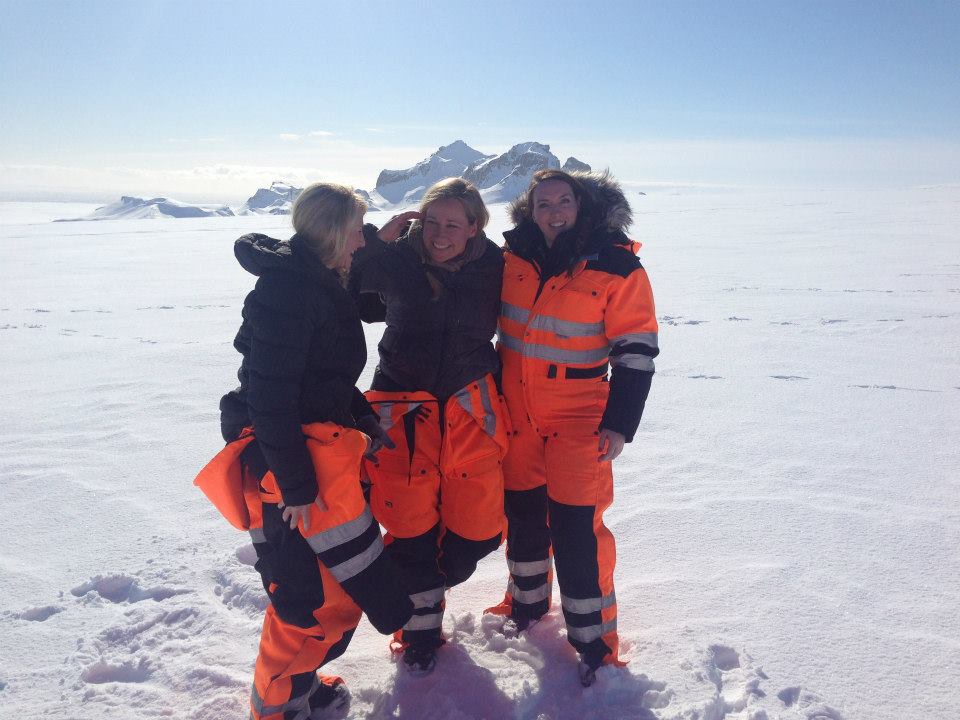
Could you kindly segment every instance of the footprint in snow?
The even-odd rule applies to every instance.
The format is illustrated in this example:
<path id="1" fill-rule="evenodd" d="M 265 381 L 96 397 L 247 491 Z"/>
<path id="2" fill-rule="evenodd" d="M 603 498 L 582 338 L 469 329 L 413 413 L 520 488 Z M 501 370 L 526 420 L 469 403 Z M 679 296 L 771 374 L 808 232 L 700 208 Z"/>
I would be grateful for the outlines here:
<path id="1" fill-rule="evenodd" d="M 16 613 L 3 613 L 4 616 L 26 621 L 35 622 L 43 622 L 54 615 L 64 611 L 63 607 L 51 605 L 31 607 Z"/>
<path id="2" fill-rule="evenodd" d="M 704 379 L 711 380 L 722 379 L 722 376 L 710 375 L 705 375 L 699 374 L 701 375 L 690 375 L 686 377 L 693 379 Z"/>
<path id="3" fill-rule="evenodd" d="M 760 686 L 771 679 L 753 660 L 748 654 L 722 644 L 709 646 L 703 665 L 703 674 L 716 688 L 715 717 L 741 717 L 753 720 L 771 720 L 776 717 L 782 720 L 845 720 L 839 712 L 825 703 L 821 697 L 800 687 L 788 687 L 779 691 L 774 699 Z"/>
<path id="4" fill-rule="evenodd" d="M 688 325 L 698 325 L 708 323 L 706 322 L 710 322 L 706 320 L 688 320 L 681 324 Z"/>
<path id="5" fill-rule="evenodd" d="M 788 381 L 804 380 L 808 380 L 811 378 L 801 376 L 789 375 L 774 375 L 770 378 Z"/>
<path id="6" fill-rule="evenodd" d="M 819 324 L 823 325 L 844 323 L 848 321 L 845 319 L 821 319 Z"/>
<path id="7" fill-rule="evenodd" d="M 856 384 L 849 387 L 865 389 L 896 390 L 905 390 L 915 392 L 937 393 L 942 391 L 938 390 L 914 388 L 902 387 L 894 385 L 875 385 Z"/>
<path id="8" fill-rule="evenodd" d="M 751 319 L 749 318 L 733 316 L 726 318 L 727 321 L 748 321 Z"/>
<path id="9" fill-rule="evenodd" d="M 142 657 L 137 660 L 129 660 L 119 664 L 112 664 L 104 660 L 97 661 L 83 670 L 80 677 L 85 683 L 94 684 L 99 684 L 115 682 L 122 683 L 140 683 L 148 681 L 153 673 L 150 661 Z"/>
<path id="10" fill-rule="evenodd" d="M 162 601 L 177 595 L 186 594 L 193 591 L 171 587 L 159 586 L 143 589 L 136 578 L 128 575 L 119 574 L 105 576 L 99 575 L 80 585 L 71 589 L 70 593 L 79 598 L 85 597 L 91 594 L 113 603 L 120 603 L 124 602 L 137 603 L 147 600 Z"/>

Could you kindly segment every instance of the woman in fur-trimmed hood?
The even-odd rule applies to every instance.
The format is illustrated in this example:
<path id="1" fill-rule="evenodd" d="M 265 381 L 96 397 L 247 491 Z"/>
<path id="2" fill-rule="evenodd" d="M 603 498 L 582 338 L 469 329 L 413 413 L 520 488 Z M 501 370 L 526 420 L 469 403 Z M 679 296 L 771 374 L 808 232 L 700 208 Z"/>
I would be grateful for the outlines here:
<path id="1" fill-rule="evenodd" d="M 621 187 L 608 173 L 566 173 L 555 169 L 536 172 L 526 193 L 512 204 L 509 211 L 516 226 L 507 232 L 498 346 L 502 364 L 502 388 L 514 425 L 504 469 L 510 577 L 505 601 L 493 611 L 510 616 L 504 626 L 508 633 L 520 632 L 550 609 L 552 580 L 551 547 L 556 564 L 569 640 L 579 653 L 581 682 L 589 686 L 599 665 L 619 663 L 613 573 L 615 558 L 614 539 L 601 520 L 612 499 L 612 462 L 635 435 L 650 387 L 658 345 L 654 302 L 648 278 L 636 255 L 640 245 L 625 236 L 633 216 Z"/>

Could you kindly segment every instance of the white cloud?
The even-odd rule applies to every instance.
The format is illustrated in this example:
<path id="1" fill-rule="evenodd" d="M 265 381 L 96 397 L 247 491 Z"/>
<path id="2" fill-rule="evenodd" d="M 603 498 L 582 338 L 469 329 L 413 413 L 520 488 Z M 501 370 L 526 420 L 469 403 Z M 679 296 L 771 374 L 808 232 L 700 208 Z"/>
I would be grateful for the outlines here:
<path id="1" fill-rule="evenodd" d="M 279 134 L 279 139 L 285 142 L 298 142 L 304 137 L 300 134 L 286 133 Z"/>

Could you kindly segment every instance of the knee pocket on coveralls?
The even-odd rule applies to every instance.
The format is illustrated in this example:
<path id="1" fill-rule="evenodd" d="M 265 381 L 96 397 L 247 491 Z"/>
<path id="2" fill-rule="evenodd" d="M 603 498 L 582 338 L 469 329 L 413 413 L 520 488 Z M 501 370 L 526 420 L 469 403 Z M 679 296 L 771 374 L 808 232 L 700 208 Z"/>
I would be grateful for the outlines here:
<path id="1" fill-rule="evenodd" d="M 599 461 L 599 434 L 594 423 L 577 423 L 554 424 L 545 434 L 547 438 L 544 447 L 544 458 L 549 498 L 566 505 L 608 507 L 612 498 L 612 463 Z"/>
<path id="2" fill-rule="evenodd" d="M 439 522 L 438 501 L 440 486 L 439 472 L 435 468 L 421 467 L 410 463 L 409 458 L 381 450 L 377 456 L 377 464 L 365 460 L 365 469 L 371 483 L 370 494 L 371 509 L 378 522 L 393 536 L 406 538 L 418 536 L 428 531 Z"/>
<path id="3" fill-rule="evenodd" d="M 505 524 L 503 500 L 504 495 L 501 453 L 495 448 L 492 452 L 460 463 L 442 478 L 441 488 L 442 500 L 441 513 L 444 526 L 466 539 L 476 541 L 487 540 L 502 532 Z"/>

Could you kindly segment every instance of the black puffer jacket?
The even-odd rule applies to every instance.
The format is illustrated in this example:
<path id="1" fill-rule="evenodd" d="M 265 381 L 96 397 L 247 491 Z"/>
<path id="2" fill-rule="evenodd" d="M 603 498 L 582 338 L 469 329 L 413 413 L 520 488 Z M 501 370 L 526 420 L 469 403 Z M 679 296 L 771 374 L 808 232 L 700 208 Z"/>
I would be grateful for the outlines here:
<path id="1" fill-rule="evenodd" d="M 233 345 L 244 356 L 238 374 L 241 386 L 223 397 L 220 404 L 222 433 L 227 442 L 236 439 L 243 427 L 252 424 L 269 469 L 275 474 L 286 505 L 302 505 L 313 501 L 318 493 L 314 469 L 301 430 L 301 423 L 332 422 L 351 428 L 362 415 L 375 414 L 355 385 L 366 361 L 366 345 L 357 307 L 334 271 L 324 266 L 296 235 L 288 243 L 257 234 L 242 236 L 235 244 L 235 255 L 243 267 L 258 277 L 256 287 L 244 300 L 243 321 Z"/>
<path id="2" fill-rule="evenodd" d="M 423 263 L 415 250 L 401 238 L 397 243 L 385 243 L 378 238 L 375 226 L 365 225 L 364 232 L 366 246 L 354 255 L 349 287 L 359 306 L 362 319 L 367 322 L 386 322 L 386 329 L 379 345 L 379 364 L 373 382 L 373 389 L 393 391 L 406 390 L 424 390 L 443 400 L 472 381 L 499 370 L 499 360 L 492 343 L 498 318 L 503 266 L 502 248 L 485 238 L 486 248 L 479 258 L 452 272 Z M 440 292 L 436 299 L 428 277 L 429 272 L 439 282 Z"/>

